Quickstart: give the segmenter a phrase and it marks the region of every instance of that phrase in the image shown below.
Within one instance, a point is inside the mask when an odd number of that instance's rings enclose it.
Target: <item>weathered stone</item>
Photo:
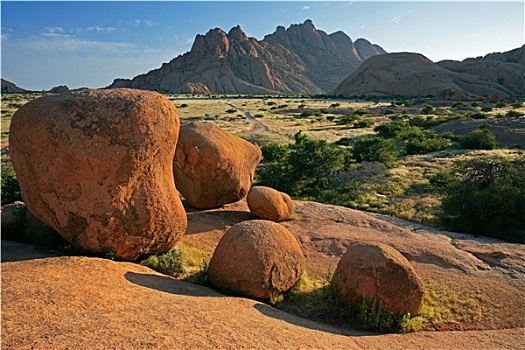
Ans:
[[[481,72],[481,67],[479,74],[471,74],[471,71],[463,73],[457,65],[441,63],[436,64],[421,54],[404,52],[400,53],[391,53],[373,56],[367,60],[354,72],[341,82],[333,93],[337,95],[352,96],[404,96],[408,97],[421,96],[431,96],[448,99],[457,100],[465,99],[471,96],[490,96],[496,94],[506,97],[515,95],[517,90],[513,91],[506,86],[494,81],[487,80]],[[523,71],[524,66],[516,63],[510,64],[509,70],[518,75],[519,70]],[[455,72],[446,68],[455,68]]]
[[[223,130],[215,124],[206,122],[200,123],[193,122],[181,125],[178,145],[173,163],[175,180],[178,189],[192,207],[203,209],[213,208],[238,201],[246,196],[253,181],[255,169],[261,159],[262,153],[258,147],[246,141]]]
[[[288,230],[274,222],[262,220],[245,221],[234,225],[225,233],[215,250],[208,269],[208,278],[212,284],[219,288],[225,289],[237,294],[263,299],[283,292],[291,288],[298,280],[304,271],[305,260],[298,242]]]
[[[157,93],[125,89],[109,90],[91,90],[43,97],[32,101],[21,107],[13,116],[10,132],[10,144],[11,158],[20,183],[21,191],[28,209],[38,218],[58,232],[78,249],[102,255],[111,250],[121,259],[132,260],[145,253],[165,252],[173,248],[183,234],[187,224],[185,212],[173,182],[172,161],[175,151],[179,126],[178,114],[173,104],[165,97]]]
[[[379,302],[386,311],[399,314],[409,313],[414,317],[419,311],[423,302],[424,287],[422,282],[410,262],[394,248],[380,243],[357,243],[350,246],[345,254],[341,257],[333,277],[333,281],[339,300],[358,308],[364,300]]]
[[[23,231],[26,213],[26,207],[24,203],[19,201],[15,201],[14,203],[6,204],[1,207],[1,236],[2,240],[22,241],[22,233]]]
[[[292,213],[294,208],[292,200],[288,194],[276,190],[269,187],[261,186],[255,186],[250,189],[247,198],[247,203],[251,212],[259,218],[274,221],[282,221],[288,219]]]

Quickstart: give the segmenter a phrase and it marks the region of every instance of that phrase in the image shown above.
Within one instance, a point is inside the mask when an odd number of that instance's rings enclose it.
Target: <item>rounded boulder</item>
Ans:
[[[124,260],[133,260],[142,254],[166,252],[173,248],[183,235],[187,225],[186,215],[174,184],[172,165],[179,129],[178,113],[174,105],[164,96],[154,92],[125,89],[92,90],[42,97],[25,104],[13,115],[10,131],[10,146],[11,158],[20,184],[21,192],[27,207],[34,215],[55,230],[78,249],[101,255],[111,253]]]
[[[223,130],[214,123],[204,122],[191,122],[181,126],[180,134],[177,149],[173,163],[175,180],[178,189],[191,207],[199,209],[207,209],[219,207],[225,204],[234,203],[245,197],[252,184],[255,170],[262,156],[261,150],[253,144]]]
[[[411,264],[403,255],[393,248],[384,244],[366,243],[357,243],[350,246],[345,254],[341,257],[333,277],[333,283],[338,297],[342,302],[347,303],[354,307],[358,308],[364,300],[380,302],[385,311],[400,314],[410,313],[414,317],[419,311],[423,302],[424,285]]]
[[[265,299],[284,292],[292,287],[298,280],[304,271],[305,261],[301,248],[295,237],[285,228],[274,222],[263,220],[254,220],[237,223],[226,232],[216,248],[209,265],[208,274],[209,281],[218,288],[225,289],[237,294],[260,299]]]
[[[293,201],[288,194],[281,192],[269,187],[263,186],[254,186],[249,190],[247,197],[247,203],[251,212],[259,218],[278,222],[288,219],[291,215],[294,209]]]

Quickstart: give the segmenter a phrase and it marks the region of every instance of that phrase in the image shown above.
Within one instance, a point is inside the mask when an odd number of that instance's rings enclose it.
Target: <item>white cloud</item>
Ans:
[[[154,26],[155,23],[151,20],[147,19],[135,19],[131,21],[131,25],[135,27],[137,27],[141,25],[146,25],[144,26],[150,27]]]
[[[402,17],[401,14],[400,16],[396,16],[392,18],[389,22],[390,23],[399,23]]]
[[[6,34],[1,34],[1,41],[3,41],[8,40],[9,36]]]
[[[305,10],[309,10],[310,8],[310,6],[305,6],[301,9]]]
[[[104,32],[109,33],[111,33],[115,31],[117,29],[113,27],[107,27],[91,26],[93,27],[89,27],[85,30],[90,31],[95,31],[98,33]]]
[[[116,52],[124,50],[131,50],[136,49],[135,45],[122,42],[109,42],[86,40],[79,39],[66,35],[44,33],[41,37],[34,36],[23,39],[17,40],[16,44],[18,48],[23,50],[42,51],[79,52],[99,51],[102,52]]]

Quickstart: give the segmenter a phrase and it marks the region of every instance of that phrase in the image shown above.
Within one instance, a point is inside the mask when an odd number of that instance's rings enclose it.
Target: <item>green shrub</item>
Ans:
[[[369,119],[365,119],[358,122],[353,126],[356,128],[366,128],[371,127],[375,124],[374,123],[373,121]]]
[[[520,243],[525,243],[525,163],[523,159],[512,161],[501,158],[494,157],[487,159],[480,158],[466,161],[457,162],[452,170],[455,181],[448,183],[445,188],[446,195],[442,202],[442,210],[441,223],[449,230],[493,237]]]
[[[366,113],[368,112],[364,109],[357,109],[359,110],[355,111],[355,114],[360,116],[368,114]]]
[[[396,314],[388,312],[383,308],[380,302],[374,301],[368,301],[364,299],[361,304],[355,315],[355,322],[361,329],[366,330],[384,332],[401,332],[410,319],[410,315]]]
[[[285,154],[281,153],[278,161],[264,166],[259,169],[257,174],[261,184],[269,186],[294,196],[315,196],[321,190],[330,186],[330,174],[342,168],[344,163],[345,153],[335,145],[329,144],[324,140],[318,140],[310,139],[300,131],[295,136],[295,143],[288,146],[288,150]]]
[[[13,166],[11,162],[7,160],[2,160],[1,167],[1,205],[11,203],[15,201],[22,201],[19,184]]]
[[[393,141],[376,136],[364,136],[357,139],[353,142],[352,158],[359,163],[366,162],[378,162],[383,163],[386,167],[391,168],[395,166],[398,158],[398,151]]]
[[[261,150],[264,162],[278,162],[284,160],[288,154],[289,151],[287,146],[279,144],[273,142],[268,144],[261,147]]]
[[[405,150],[406,154],[412,155],[417,154],[425,154],[442,150],[446,148],[450,145],[450,141],[446,138],[438,136],[436,132],[428,130],[425,131],[415,136],[408,139],[405,144]]]
[[[483,106],[481,109],[482,112],[490,112],[494,109],[490,106]]]
[[[344,116],[337,121],[337,124],[342,125],[349,125],[354,123],[358,118],[357,116],[348,114]]]
[[[431,105],[428,105],[424,106],[421,110],[421,114],[425,114],[426,115],[431,113],[434,109]]]
[[[525,115],[525,113],[513,110],[509,110],[505,115],[507,117],[512,118],[516,118],[521,117]]]
[[[466,149],[477,149],[490,150],[496,148],[496,140],[495,136],[490,129],[486,128],[479,128],[459,137],[458,141],[461,146]]]

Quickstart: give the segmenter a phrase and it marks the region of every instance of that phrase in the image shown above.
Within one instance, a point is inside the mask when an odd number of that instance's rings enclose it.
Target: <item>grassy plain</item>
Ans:
[[[262,146],[271,142],[286,144],[293,143],[295,134],[299,131],[314,139],[323,139],[331,143],[343,139],[375,134],[374,127],[395,120],[428,122],[471,118],[504,119],[511,113],[517,114],[517,118],[523,119],[525,108],[520,102],[508,103],[490,103],[486,101],[463,102],[439,101],[429,99],[385,100],[373,101],[286,96],[198,95],[166,95],[178,108],[181,121],[208,121],[216,123],[223,129]],[[356,199],[346,204],[357,209],[378,212],[431,225],[435,224],[436,215],[441,201],[439,195],[428,193],[424,190],[431,176],[451,165],[455,160],[479,156],[499,155],[508,158],[524,157],[523,147],[506,147],[488,151],[468,150],[448,148],[442,151],[421,155],[413,155],[402,157],[395,168],[387,170],[388,184],[372,184]],[[3,94],[1,102],[1,136],[3,161],[8,161],[8,137],[11,118],[19,107],[42,94]],[[254,132],[252,122],[246,118],[246,112],[266,126],[266,130]]]

